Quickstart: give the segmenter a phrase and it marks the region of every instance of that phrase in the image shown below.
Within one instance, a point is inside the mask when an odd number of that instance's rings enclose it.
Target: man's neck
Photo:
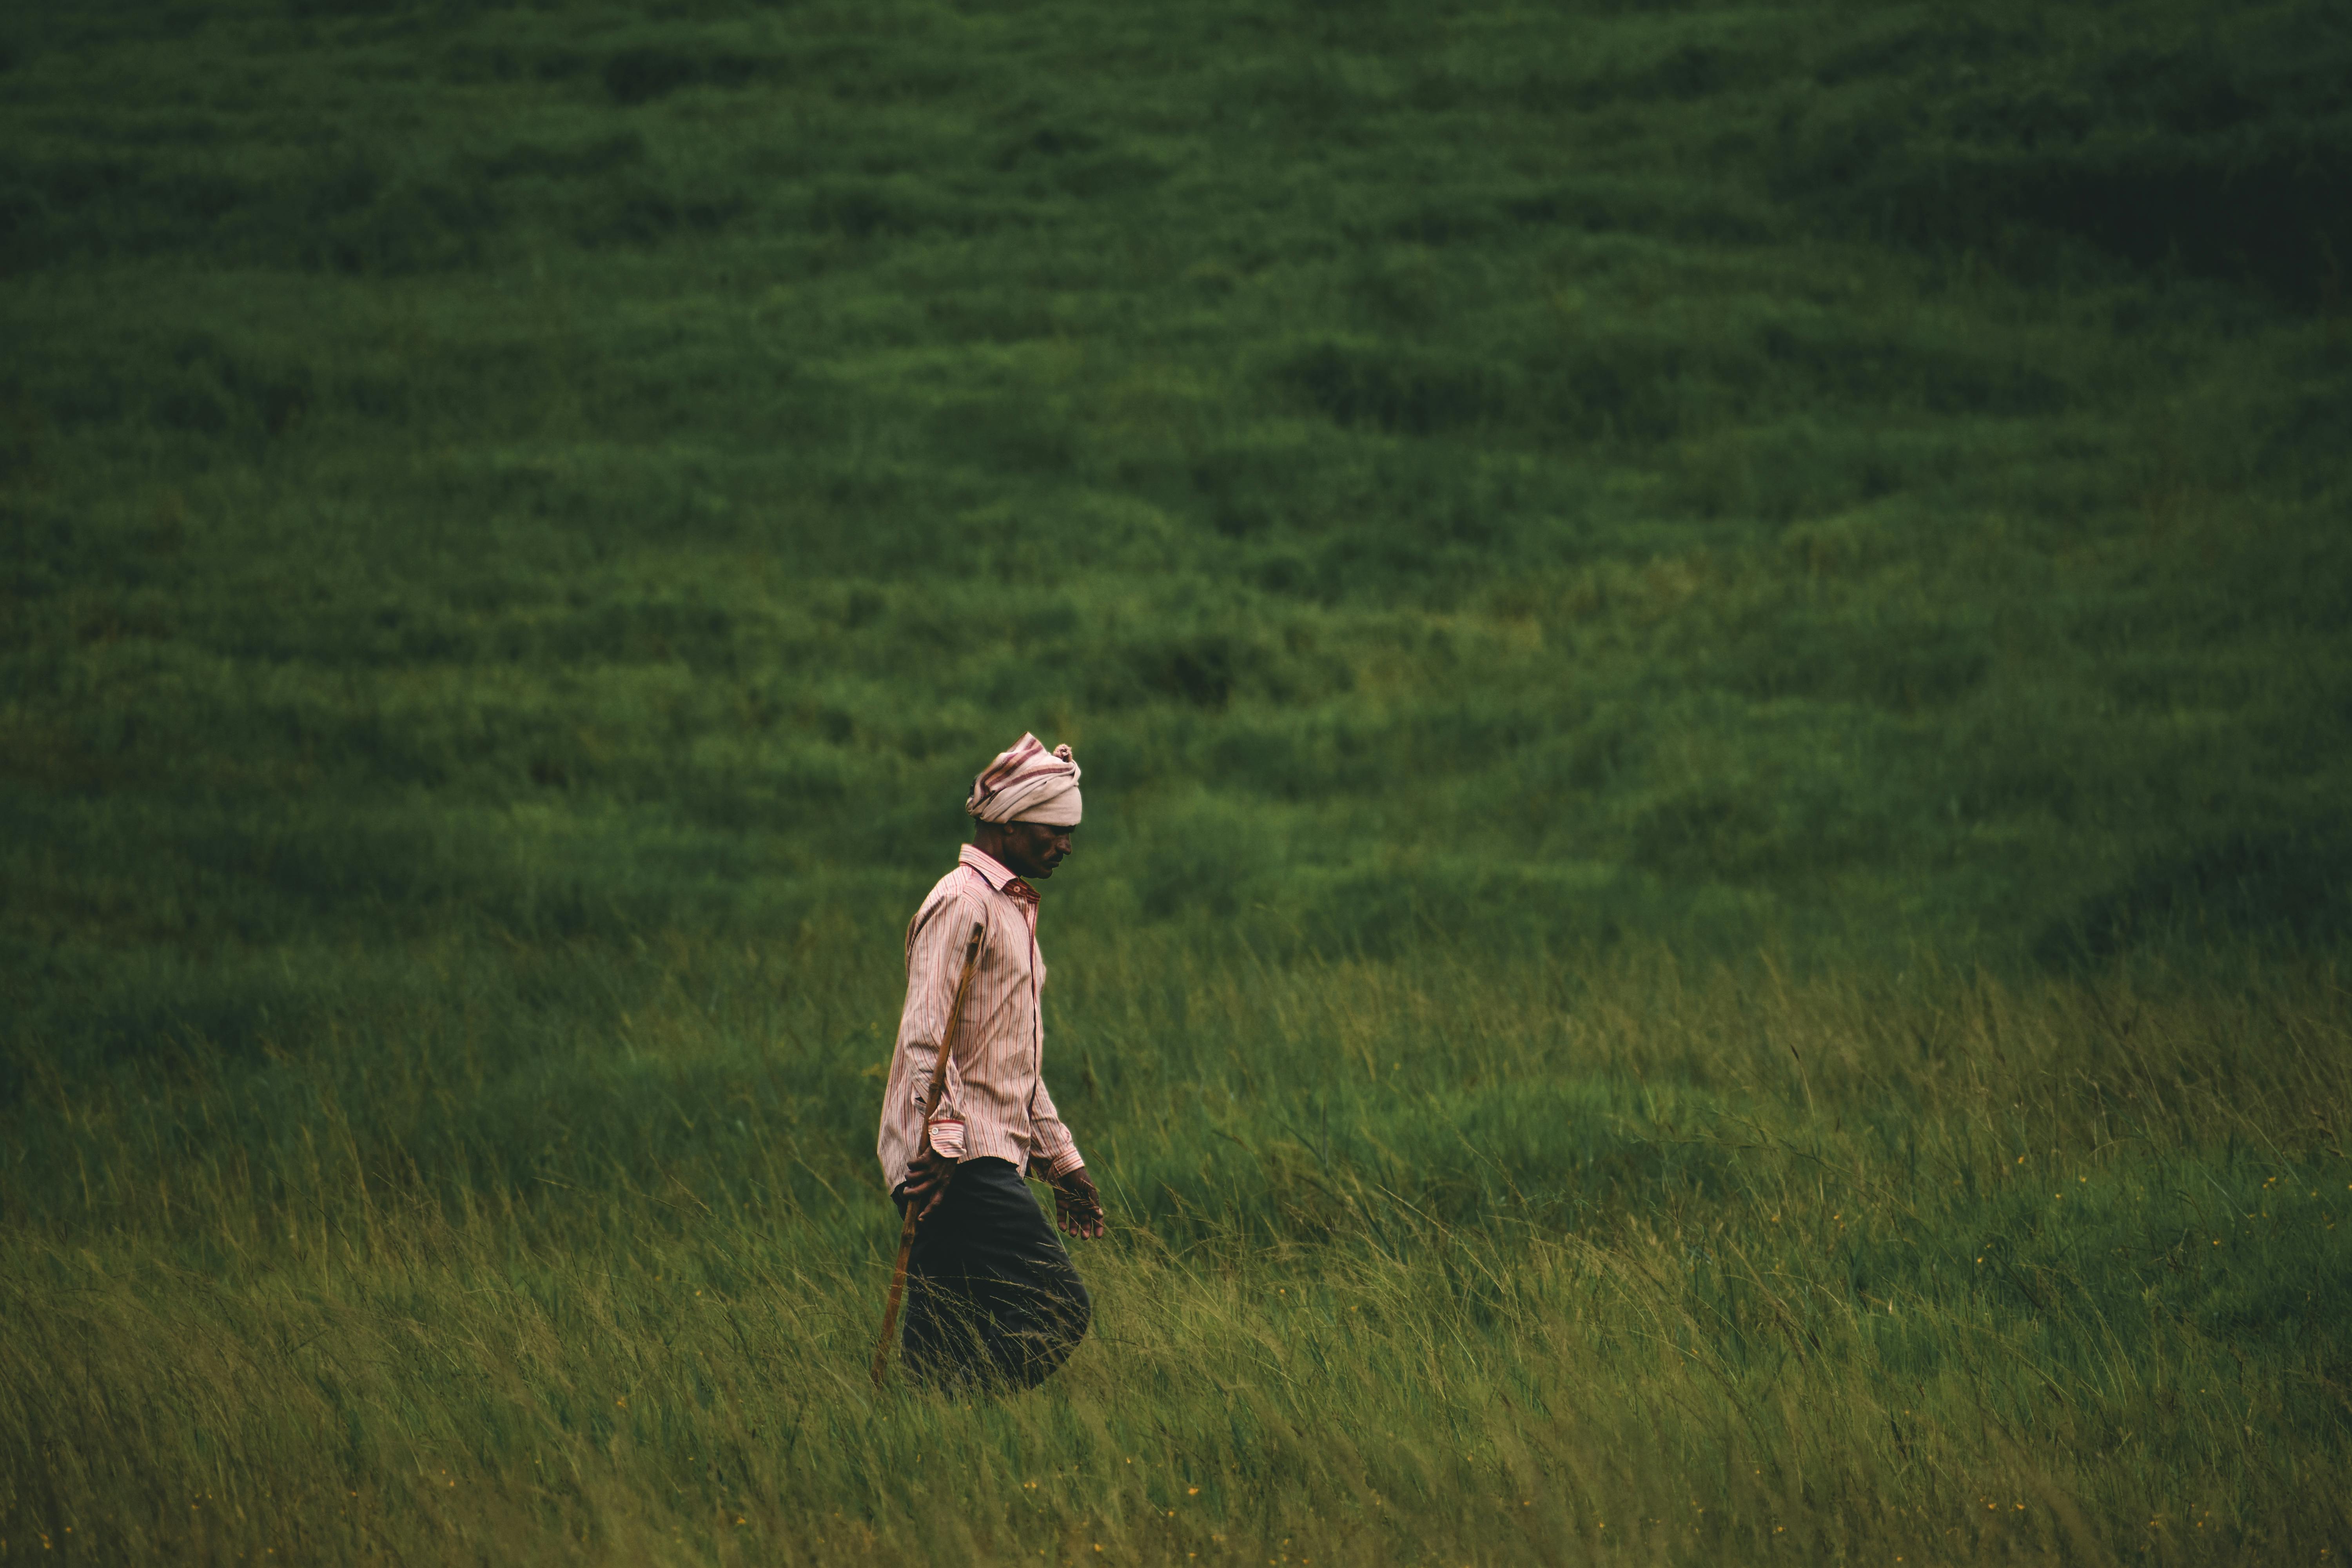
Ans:
[[[1014,859],[1002,841],[991,836],[974,837],[973,844],[975,849],[990,858],[1013,876],[1025,881],[1030,879],[1034,873],[1025,869]]]

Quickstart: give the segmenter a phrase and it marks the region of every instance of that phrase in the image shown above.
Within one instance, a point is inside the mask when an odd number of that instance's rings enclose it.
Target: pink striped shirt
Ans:
[[[975,920],[983,922],[984,934],[940,1104],[930,1131],[932,1147],[952,1160],[1001,1157],[1024,1171],[1033,1155],[1058,1175],[1084,1163],[1042,1078],[1041,994],[1047,972],[1036,943],[1037,894],[994,858],[966,844],[958,867],[937,883],[910,922],[907,937],[908,988],[881,1117],[877,1152],[887,1187],[902,1183],[921,1131],[922,1109],[961,972],[963,951]]]

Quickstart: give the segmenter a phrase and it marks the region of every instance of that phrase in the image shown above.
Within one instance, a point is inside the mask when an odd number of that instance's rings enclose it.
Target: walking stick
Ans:
[[[985,928],[984,920],[975,920],[967,942],[954,998],[942,1037],[932,1079],[924,1100],[921,1136],[928,1141],[928,1127],[944,1090],[956,1033],[961,1020],[963,1001],[976,969],[977,960]],[[887,1295],[884,1320],[872,1366],[872,1380],[877,1391],[881,1386],[899,1313],[919,1218],[917,1205],[910,1199],[905,1210],[895,1266]]]

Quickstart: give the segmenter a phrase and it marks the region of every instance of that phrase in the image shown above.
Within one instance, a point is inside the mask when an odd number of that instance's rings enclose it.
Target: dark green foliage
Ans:
[[[1919,22],[1839,52],[1818,69],[1817,80],[1838,92],[1817,110],[1789,120],[1780,184],[1902,240],[1985,252],[2033,277],[2053,275],[2053,246],[2074,238],[2140,267],[2173,268],[2252,284],[2301,307],[2334,307],[2352,233],[2352,133],[2339,89],[2352,64],[2352,30],[2338,6],[2296,4],[2164,16],[2126,40],[2082,41],[2045,20],[2002,27],[1960,14]],[[1894,72],[1908,77],[1906,91],[1878,86]]]
[[[698,54],[660,46],[643,46],[622,49],[606,58],[599,78],[614,102],[626,107],[645,103],[689,86],[703,84],[723,89],[742,88],[762,74],[766,62],[737,53],[719,51]]]
[[[2103,962],[2132,948],[2160,943],[2184,945],[2237,932],[2257,936],[2273,945],[2326,947],[2340,942],[2352,929],[2352,846],[2337,819],[2301,826],[2281,825],[2231,833],[2217,842],[2147,860],[2118,886],[2094,896],[2063,922],[2053,925],[2037,942],[2036,954],[2053,963]]]
[[[1327,342],[1304,348],[1280,361],[1273,372],[1276,384],[1299,395],[1309,405],[1343,426],[1367,426],[1391,433],[1424,436],[1473,426],[1517,400],[1497,376],[1472,359],[1399,353],[1395,350]]]

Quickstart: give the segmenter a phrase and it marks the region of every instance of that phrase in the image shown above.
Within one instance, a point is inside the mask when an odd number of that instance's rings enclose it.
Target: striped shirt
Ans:
[[[1042,1078],[1041,992],[1047,974],[1035,938],[1038,894],[989,854],[966,844],[958,867],[937,883],[910,922],[906,942],[908,990],[886,1091],[877,1150],[887,1187],[902,1184],[922,1128],[922,1110],[961,969],[963,951],[975,920],[983,923],[983,938],[940,1106],[930,1130],[931,1147],[952,1160],[999,1157],[1025,1171],[1033,1156],[1057,1176],[1084,1163]]]

